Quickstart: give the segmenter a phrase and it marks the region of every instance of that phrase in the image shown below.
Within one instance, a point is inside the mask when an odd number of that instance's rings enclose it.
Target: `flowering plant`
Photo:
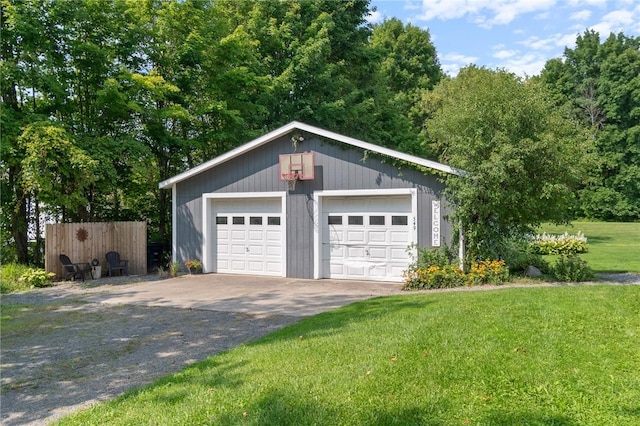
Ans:
[[[185,266],[189,269],[197,269],[202,268],[202,262],[197,259],[189,259],[184,262]]]

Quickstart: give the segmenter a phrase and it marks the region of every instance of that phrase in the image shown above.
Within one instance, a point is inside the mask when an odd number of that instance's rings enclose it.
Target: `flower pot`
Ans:
[[[96,265],[98,266],[92,266],[92,274],[94,279],[100,279],[101,277],[101,275],[102,269],[100,265]]]

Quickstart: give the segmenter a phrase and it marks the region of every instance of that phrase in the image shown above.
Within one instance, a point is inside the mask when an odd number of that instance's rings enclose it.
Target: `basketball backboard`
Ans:
[[[312,152],[305,152],[303,153],[299,153],[283,154],[279,156],[280,172],[280,180],[314,180],[314,157]]]

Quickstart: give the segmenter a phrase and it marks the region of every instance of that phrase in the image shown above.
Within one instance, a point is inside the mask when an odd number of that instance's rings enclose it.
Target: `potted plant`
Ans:
[[[202,273],[202,262],[197,259],[189,259],[184,262],[185,265],[189,270],[191,274],[197,274]]]

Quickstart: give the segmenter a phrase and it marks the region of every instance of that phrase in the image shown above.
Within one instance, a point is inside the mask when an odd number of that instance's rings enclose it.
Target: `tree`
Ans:
[[[577,123],[566,118],[554,106],[541,86],[531,81],[523,81],[514,75],[502,70],[495,71],[472,66],[462,69],[456,78],[442,81],[425,100],[424,108],[432,117],[426,123],[427,135],[440,160],[466,172],[463,176],[447,177],[447,197],[455,207],[454,220],[462,225],[469,259],[480,257],[498,257],[506,240],[529,233],[542,222],[549,221],[560,223],[570,219],[571,208],[574,204],[574,191],[584,178],[590,150],[589,138]]]
[[[605,220],[640,220],[640,138],[640,37],[628,37],[621,33],[611,35],[602,43],[597,32],[588,31],[577,37],[575,49],[565,48],[564,59],[555,59],[548,61],[539,78],[553,94],[557,105],[569,108],[577,119],[590,129],[598,151],[599,163],[592,169],[591,180],[580,189],[581,214],[589,218]]]
[[[389,137],[395,144],[394,148],[417,155],[423,154],[423,146],[420,142],[420,132],[425,119],[420,113],[420,109],[416,108],[423,94],[432,90],[444,76],[437,57],[435,48],[431,41],[429,32],[409,24],[405,26],[400,20],[392,18],[374,26],[369,49],[375,52],[378,71],[376,83],[377,87],[376,105],[377,113],[391,123]],[[381,143],[388,144],[387,140]]]

